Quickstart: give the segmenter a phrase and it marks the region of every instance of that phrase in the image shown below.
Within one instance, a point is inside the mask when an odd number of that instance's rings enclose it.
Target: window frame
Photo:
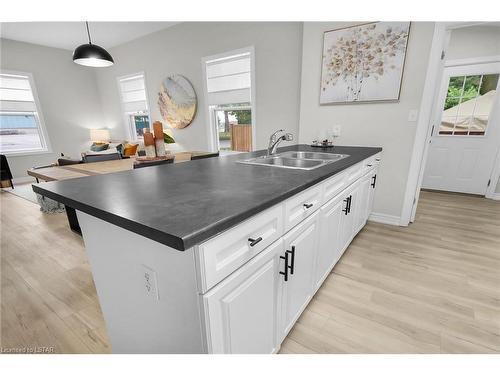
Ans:
[[[253,115],[251,103],[250,105],[240,106],[236,106],[224,107],[223,109],[217,108],[216,107],[218,106],[214,105],[209,105],[210,121],[211,126],[212,126],[217,129],[217,111],[222,111],[226,110],[230,111],[243,110],[250,110],[252,118],[252,123],[253,121]],[[220,143],[219,134],[218,130],[215,130],[215,141],[216,147],[220,152]],[[231,103],[234,104],[239,104],[237,103]],[[252,141],[252,145],[253,147],[253,143]]]
[[[146,75],[144,71],[133,73],[121,76],[119,76],[116,78],[120,101],[122,115],[126,132],[130,141],[142,141],[143,137],[137,136],[135,125],[132,121],[132,116],[137,115],[147,116],[149,120],[149,129],[152,129],[151,113],[151,109],[147,87],[146,79]],[[147,107],[147,113],[143,113],[126,111],[125,108],[122,89],[120,84],[122,80],[129,78],[135,77],[136,76],[142,76],[144,81],[145,100]]]
[[[34,115],[37,125],[40,141],[42,147],[39,149],[12,151],[0,151],[5,155],[11,157],[38,155],[52,153],[52,149],[51,144],[45,123],[39,99],[37,90],[32,73],[28,72],[17,71],[4,69],[0,69],[1,74],[24,76],[28,79],[36,110],[35,112],[17,111],[3,111],[0,107],[0,112],[19,114],[27,114]]]
[[[143,141],[143,135],[142,137],[137,135],[137,130],[134,117],[139,116],[147,117],[148,119],[149,127],[150,131],[152,128],[151,119],[149,113],[149,109],[147,114],[146,114],[134,112],[126,112],[125,115],[127,117],[129,124],[129,129],[133,136],[135,138],[130,140],[137,141]]]
[[[441,85],[441,89],[439,101],[441,110],[434,115],[436,125],[432,132],[431,136],[442,137],[465,138],[470,139],[488,137],[489,135],[489,126],[487,125],[484,134],[440,134],[442,115],[447,96],[450,79],[457,76],[468,76],[479,75],[481,76],[493,74],[500,74],[498,70],[498,63],[483,63],[479,62],[477,63],[472,63],[464,65],[456,65],[445,66],[449,69],[443,73],[443,79]],[[497,83],[495,98],[494,100],[498,100],[500,87],[500,78]],[[471,131],[469,127],[468,132]],[[453,132],[455,129],[454,125]]]
[[[227,51],[219,54],[203,57],[201,60],[201,65],[203,82],[205,103],[209,102],[209,97],[207,79],[207,63],[213,60],[221,59],[244,54],[250,54],[250,72],[251,78],[250,97],[251,99],[250,104],[252,116],[252,151],[256,150],[257,137],[256,136],[257,121],[256,100],[256,94],[257,90],[256,85],[256,64],[255,47],[253,45],[243,48]],[[210,105],[206,104],[205,107],[206,115],[208,119],[207,133],[208,145],[208,149],[214,152],[219,151],[219,143],[217,131],[215,131],[216,125],[214,121],[214,115],[211,110]]]

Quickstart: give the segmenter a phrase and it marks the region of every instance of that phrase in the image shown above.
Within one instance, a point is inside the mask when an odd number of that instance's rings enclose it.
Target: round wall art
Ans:
[[[187,127],[193,120],[196,113],[197,105],[197,98],[193,87],[189,81],[182,75],[174,74],[164,79],[161,85],[160,91],[158,95],[158,103],[160,112],[163,118],[172,128],[179,129]]]

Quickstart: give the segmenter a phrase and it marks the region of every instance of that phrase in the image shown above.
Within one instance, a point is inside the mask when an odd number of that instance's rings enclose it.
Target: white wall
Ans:
[[[477,57],[491,56],[500,55],[500,26],[472,26],[469,27],[452,30],[449,44],[446,53],[446,59],[450,60]]]
[[[0,39],[0,65],[2,69],[26,72],[32,73],[36,87],[43,116],[52,148],[52,153],[26,156],[7,156],[9,164],[15,178],[27,178],[26,170],[35,165],[42,165],[55,162],[61,152],[75,157],[89,145],[89,128],[107,127],[102,122],[102,111],[93,70],[73,63],[71,51],[47,47],[5,39]]]
[[[311,143],[319,129],[328,129],[335,125],[341,125],[341,136],[337,139],[337,143],[343,145],[381,146],[384,150],[374,207],[375,213],[397,217],[401,214],[417,122],[408,122],[408,114],[411,109],[419,109],[422,97],[423,88],[433,34],[434,24],[425,22],[412,23],[410,33],[400,98],[399,102],[337,105],[319,105],[319,95],[322,55],[323,31],[350,26],[355,24],[335,22],[331,23],[305,23],[303,29],[303,41],[299,143]]]
[[[256,148],[266,148],[269,135],[278,128],[284,128],[297,136],[298,132],[302,23],[263,22],[255,23],[200,23],[183,23],[119,46],[109,50],[115,61],[114,67],[97,71],[98,82],[106,123],[116,127],[115,137],[125,137],[120,101],[116,80],[117,77],[141,71],[145,71],[152,121],[160,120],[164,123],[158,110],[157,97],[162,80],[169,75],[176,73],[186,76],[193,85],[198,97],[198,110],[194,121],[186,128],[172,131],[176,142],[175,149],[200,150],[208,150],[207,128],[209,123],[204,95],[201,59],[205,57],[253,45],[255,47],[256,73]]]

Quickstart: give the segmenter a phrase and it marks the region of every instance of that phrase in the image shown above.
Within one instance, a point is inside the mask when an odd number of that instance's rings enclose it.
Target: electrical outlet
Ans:
[[[418,119],[418,110],[414,109],[412,110],[410,110],[408,116],[408,121],[411,122],[416,122]]]
[[[332,136],[335,137],[340,137],[341,131],[341,126],[339,125],[335,125],[332,129]]]
[[[142,264],[142,281],[146,295],[147,295],[156,300],[159,300],[159,296],[157,282],[157,276],[156,271]]]

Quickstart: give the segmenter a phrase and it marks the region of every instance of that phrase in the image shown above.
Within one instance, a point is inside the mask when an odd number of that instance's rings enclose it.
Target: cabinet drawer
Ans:
[[[373,157],[368,158],[363,161],[363,170],[362,174],[364,175],[365,174],[371,170],[373,170],[376,166],[378,162],[376,160],[376,156],[371,156]]]
[[[259,214],[215,237],[198,246],[198,260],[201,272],[201,291],[205,292],[245,263],[259,253],[283,234],[283,205],[278,205]]]
[[[352,183],[363,175],[364,169],[364,165],[365,161],[363,161],[351,167],[347,170],[347,181],[346,186],[350,185]]]
[[[348,175],[347,171],[344,171],[339,174],[335,175],[328,179],[323,183],[323,202],[325,203],[336,196],[340,192],[347,187],[347,179]]]
[[[285,203],[285,231],[289,230],[316,211],[322,205],[322,185],[316,185],[297,195],[289,199]]]
[[[381,159],[381,157],[380,153],[375,155],[374,155],[369,158],[368,158],[363,162],[364,166],[364,171],[362,172],[366,173],[371,170],[375,169],[380,163]]]

